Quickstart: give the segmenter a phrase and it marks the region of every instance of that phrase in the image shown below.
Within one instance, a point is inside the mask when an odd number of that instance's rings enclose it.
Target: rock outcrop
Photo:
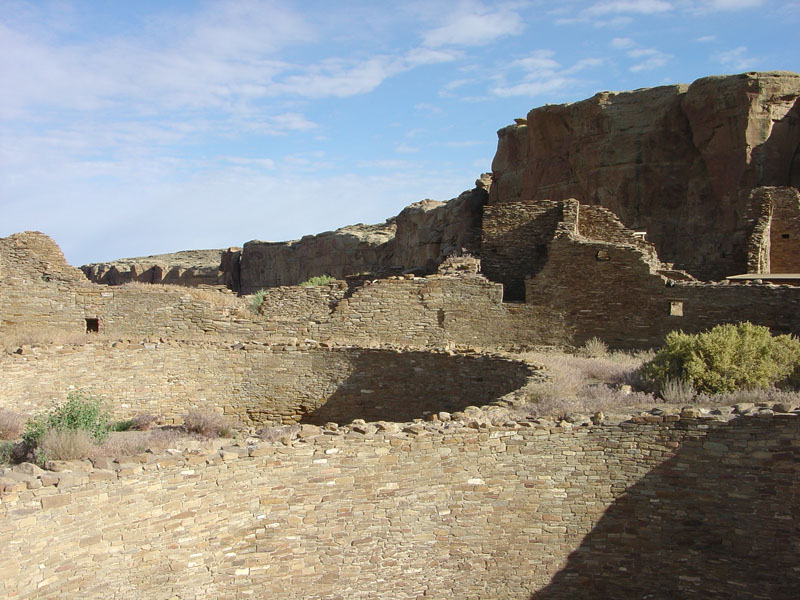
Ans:
[[[413,271],[423,274],[435,273],[439,265],[447,256],[465,251],[476,254],[480,247],[482,209],[488,199],[491,176],[485,173],[476,183],[476,187],[447,202],[425,200],[409,205],[398,215],[381,224],[373,225],[357,224],[287,242],[249,241],[243,247],[224,250],[194,250],[85,265],[81,268],[90,281],[110,285],[119,285],[132,281],[148,283],[167,283],[191,286],[205,285],[224,286],[243,294],[251,294],[263,288],[298,284],[314,276],[329,275],[340,279],[362,273],[376,276]]]
[[[630,230],[645,230],[662,258],[702,279],[715,279],[746,271],[748,237],[753,227],[749,193],[758,186],[800,186],[800,75],[786,71],[703,78],[690,85],[674,85],[621,93],[602,92],[589,99],[571,104],[546,106],[532,110],[525,119],[499,131],[498,149],[493,164],[494,179],[489,204],[575,198],[583,203],[603,206],[613,211]]]
[[[237,291],[239,287],[239,280],[238,268],[240,248],[232,247],[227,249],[205,250],[193,250],[136,258],[120,259],[105,263],[94,263],[80,267],[88,279],[94,282],[109,285],[119,285],[130,282],[174,284],[196,287],[200,285],[225,286]]]

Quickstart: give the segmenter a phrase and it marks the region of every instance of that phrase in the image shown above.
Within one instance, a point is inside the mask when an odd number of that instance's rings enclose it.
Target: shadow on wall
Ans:
[[[463,356],[426,352],[388,352],[384,350],[354,350],[349,356],[351,371],[349,376],[324,403],[304,416],[302,423],[323,424],[327,422],[348,423],[356,419],[405,422],[443,411],[453,413],[471,405],[485,405],[523,386],[532,371],[522,363],[489,356]]]
[[[691,432],[675,457],[663,462],[617,499],[569,558],[566,567],[554,576],[549,585],[531,596],[531,600],[590,599],[721,599],[743,598],[771,600],[796,599],[800,588],[800,451],[797,417],[753,418],[743,418],[710,430],[706,436]]]

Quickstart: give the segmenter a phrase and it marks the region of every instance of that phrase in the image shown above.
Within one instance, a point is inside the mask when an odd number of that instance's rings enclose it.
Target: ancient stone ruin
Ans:
[[[664,411],[577,424],[513,419],[513,409],[539,373],[514,353],[542,345],[579,345],[596,336],[615,348],[650,348],[672,330],[701,331],[719,323],[750,321],[780,333],[800,334],[800,75],[782,72],[705,78],[694,83],[620,93],[604,92],[578,103],[538,108],[499,132],[498,154],[475,188],[446,203],[423,200],[378,226],[359,225],[283,243],[251,241],[229,249],[192,251],[71,268],[54,241],[40,232],[24,232],[0,239],[0,406],[33,415],[77,388],[92,390],[118,418],[149,411],[174,424],[190,409],[224,413],[245,427],[275,426],[276,441],[249,440],[64,466],[59,472],[17,467],[0,473],[3,553],[0,557],[0,592],[10,597],[163,598],[227,597],[328,598],[795,598],[800,585],[798,410]],[[297,284],[321,274],[336,280],[314,288]]]

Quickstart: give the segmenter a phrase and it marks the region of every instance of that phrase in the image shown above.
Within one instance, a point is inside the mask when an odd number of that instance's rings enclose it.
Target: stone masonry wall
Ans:
[[[504,284],[504,296],[506,300],[524,301],[524,277],[535,275],[547,262],[547,245],[562,217],[562,207],[560,203],[543,200],[535,203],[523,202],[513,202],[484,206],[483,227],[481,246],[482,272],[490,279]]]
[[[411,427],[399,432],[326,432],[307,426],[292,445],[232,446],[216,451],[137,456],[108,468],[25,476],[4,482],[0,499],[0,594],[22,598],[153,599],[214,597],[341,598],[411,599],[423,598],[551,600],[600,598],[793,599],[800,584],[796,558],[799,551],[800,441],[795,415],[719,421],[700,419],[568,429],[550,426],[429,429]]]
[[[141,343],[117,341],[68,346],[31,348],[22,354],[0,354],[0,369],[5,383],[0,390],[0,408],[31,414],[64,400],[70,389],[81,389],[101,399],[117,420],[145,413],[162,416],[167,423],[182,423],[182,416],[193,409],[208,413],[220,412],[245,425],[267,422],[349,422],[356,419],[407,421],[440,411],[457,412],[468,405],[486,405],[523,386],[532,372],[522,363],[485,355],[467,356],[430,352],[400,352],[376,349],[342,348],[330,350],[305,346],[254,344],[218,344],[194,342]]]
[[[800,290],[793,286],[721,284],[673,281],[657,273],[647,254],[636,248],[579,240],[567,235],[560,235],[551,242],[548,265],[535,278],[526,280],[529,302],[561,307],[572,343],[579,345],[592,337],[599,337],[614,347],[650,347],[660,345],[668,331],[680,329],[688,333],[699,332],[720,323],[733,323],[745,321],[767,326],[775,333],[800,333]]]
[[[773,188],[771,195],[772,211],[770,229],[770,273],[800,273],[800,192],[794,188]]]

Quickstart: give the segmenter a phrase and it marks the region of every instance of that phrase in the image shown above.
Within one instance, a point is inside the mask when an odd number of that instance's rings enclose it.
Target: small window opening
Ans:
[[[781,233],[781,238],[784,239],[788,239],[790,238],[790,234],[786,233],[782,234]]]
[[[683,302],[679,301],[671,301],[670,304],[670,313],[669,311],[670,316],[684,316],[683,309]]]
[[[609,261],[611,258],[609,252],[606,250],[599,250],[596,255],[596,260],[601,261]]]
[[[86,326],[86,333],[95,333],[99,332],[99,318],[85,318]]]

